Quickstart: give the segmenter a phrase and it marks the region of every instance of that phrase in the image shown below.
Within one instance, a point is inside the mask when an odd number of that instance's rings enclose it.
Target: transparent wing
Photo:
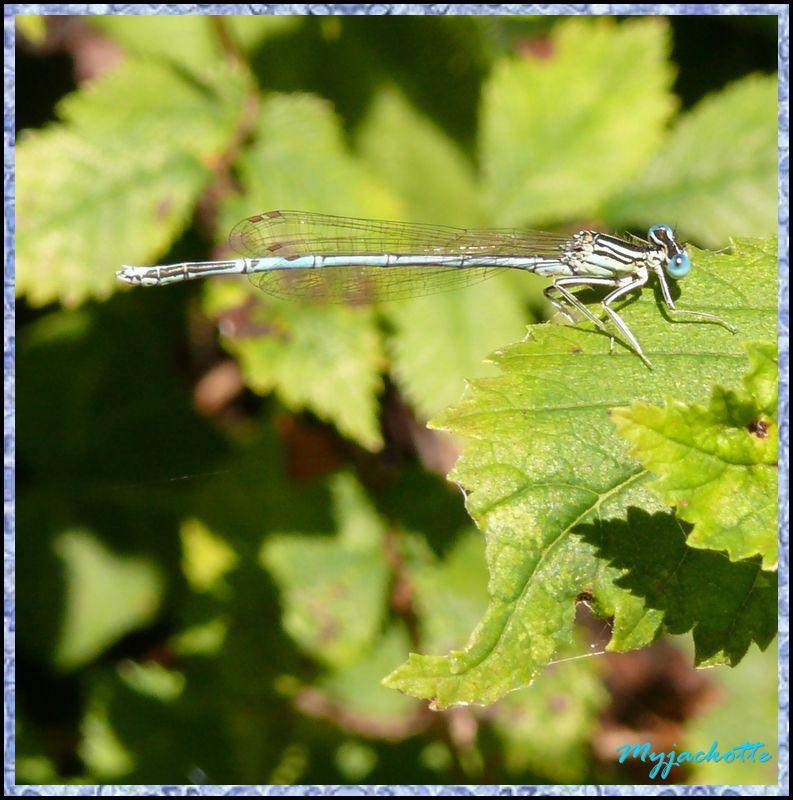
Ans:
[[[262,291],[275,296],[290,299],[299,298],[314,302],[329,303],[363,304],[404,299],[448,291],[485,280],[503,271],[503,268],[482,268],[464,269],[448,267],[413,267],[409,268],[355,267],[329,267],[320,269],[289,269],[273,270],[249,275],[249,280]]]
[[[373,259],[388,254],[444,255],[556,256],[567,238],[550,234],[509,230],[471,230],[442,226],[360,219],[291,211],[272,211],[246,218],[232,230],[229,241],[232,248],[242,255],[251,258],[278,256],[289,259],[305,255],[372,255]],[[419,267],[397,266],[349,266],[306,269],[289,268],[252,274],[249,279],[261,290],[280,297],[293,298],[297,297],[326,302],[365,303],[425,295],[449,290],[488,279],[503,269],[496,267],[464,268],[432,265]]]

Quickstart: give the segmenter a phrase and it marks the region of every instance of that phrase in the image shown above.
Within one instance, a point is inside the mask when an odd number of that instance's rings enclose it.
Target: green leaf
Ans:
[[[374,311],[370,308],[338,306],[310,306],[277,300],[257,292],[242,282],[207,284],[204,304],[208,313],[221,318],[221,329],[226,331],[222,342],[239,363],[246,384],[256,392],[264,394],[274,390],[282,402],[292,410],[310,410],[320,418],[334,424],[340,432],[369,449],[378,449],[382,444],[378,418],[379,409],[377,397],[382,390],[380,371],[385,363]]]
[[[187,76],[162,65],[132,61],[63,100],[57,108],[63,122],[21,137],[17,151],[17,290],[37,306],[55,300],[74,304],[90,296],[106,296],[118,286],[114,271],[123,264],[148,263],[166,250],[183,229],[201,192],[212,179],[213,163],[230,144],[242,114],[247,82],[239,70],[221,65],[199,76]]]
[[[777,629],[777,574],[762,570],[759,558],[732,562],[719,553],[688,547],[684,525],[668,512],[651,514],[635,508],[628,511],[626,520],[597,520],[576,530],[586,542],[597,547],[598,556],[622,572],[616,585],[643,599],[647,606],[662,612],[664,628],[670,633],[681,634],[693,631],[696,664],[704,666],[726,662],[733,666],[739,663],[753,642],[764,650],[775,637]]]
[[[421,628],[421,641],[429,651],[440,653],[463,642],[482,614],[487,605],[487,576],[484,560],[484,539],[479,531],[468,529],[458,536],[453,546],[442,560],[435,556],[423,539],[416,536],[406,538],[406,561],[410,583],[414,590],[413,602]]]
[[[405,395],[422,417],[430,417],[463,394],[467,380],[492,373],[493,369],[486,361],[487,355],[504,342],[518,339],[525,330],[527,315],[513,286],[510,276],[499,276],[484,283],[436,296],[420,297],[397,303],[383,304],[382,311],[393,326],[393,334],[387,339],[394,377]]]
[[[331,487],[338,532],[335,538],[293,534],[272,535],[264,544],[260,555],[263,563],[273,576],[281,591],[285,628],[301,647],[326,664],[340,666],[353,662],[368,648],[379,631],[385,616],[389,573],[384,546],[385,526],[369,504],[360,488],[350,476],[339,476]]]
[[[98,15],[87,17],[87,22],[130,52],[138,56],[163,59],[186,66],[193,70],[202,70],[206,64],[216,63],[224,57],[223,35],[228,35],[233,45],[238,43],[247,53],[269,37],[288,31],[301,23],[299,17],[266,15],[253,16],[163,15]]]
[[[668,399],[662,408],[637,400],[630,407],[614,409],[612,417],[620,433],[635,444],[632,453],[646,468],[661,477],[651,485],[668,505],[674,505],[679,517],[695,525],[687,543],[694,547],[726,551],[733,561],[761,553],[765,569],[775,568],[778,559],[777,511],[778,443],[776,382],[778,365],[775,345],[749,345],[751,371],[744,381],[746,389],[738,392],[720,387],[714,388],[709,407]]]
[[[576,595],[589,590],[604,607],[612,607],[623,642],[635,647],[652,640],[660,618],[613,584],[620,573],[600,565],[590,545],[571,533],[594,520],[625,520],[630,506],[658,513],[665,507],[648,485],[651,474],[630,456],[628,443],[615,434],[609,410],[640,397],[651,403],[670,395],[692,402],[707,397],[714,383],[737,384],[744,364],[743,340],[774,339],[776,327],[775,242],[737,242],[735,255],[694,254],[695,271],[684,285],[678,307],[718,312],[738,325],[738,336],[714,325],[666,320],[650,290],[620,311],[656,365],[651,371],[632,352],[621,346],[609,355],[609,337],[590,328],[552,325],[533,326],[531,340],[504,349],[494,358],[501,371],[499,377],[474,381],[466,397],[434,423],[471,440],[451,476],[468,491],[468,510],[484,533],[490,580],[490,606],[465,647],[444,657],[415,655],[388,677],[388,685],[418,697],[433,698],[438,707],[458,703],[490,703],[512,689],[528,684],[570,638]]]
[[[294,93],[290,95],[271,95],[263,100],[253,133],[253,144],[244,150],[236,165],[242,182],[241,193],[229,196],[221,208],[224,224],[222,229],[228,230],[241,219],[256,213],[274,209],[296,209],[354,216],[370,215],[399,218],[400,205],[363,164],[351,154],[345,142],[342,125],[328,102],[311,95]]]
[[[416,701],[385,689],[381,684],[382,675],[394,668],[404,656],[405,651],[410,647],[407,633],[401,625],[393,624],[382,636],[360,651],[358,658],[350,663],[336,668],[320,679],[318,689],[321,694],[316,697],[312,691],[310,699],[300,696],[298,706],[306,712],[327,710],[332,714],[334,710],[340,722],[352,724],[358,732],[385,738],[402,738],[404,734],[404,722],[417,712]],[[343,623],[349,626],[350,618]]]
[[[87,23],[136,56],[166,60],[199,70],[209,63],[217,63],[222,57],[221,43],[213,27],[213,21],[209,16],[197,15],[179,15],[175,16],[161,15],[99,15],[88,17]]]
[[[557,25],[550,34],[552,55],[545,59],[510,60],[497,64],[485,86],[480,115],[480,154],[487,200],[500,225],[543,224],[571,218],[594,216],[603,201],[639,170],[661,142],[665,124],[675,106],[670,90],[673,73],[666,59],[669,48],[669,28],[660,17],[617,24],[612,21],[571,18]]]
[[[55,664],[62,669],[72,669],[89,661],[110,645],[132,630],[152,621],[158,607],[162,591],[162,577],[154,564],[139,558],[121,557],[110,551],[87,530],[72,530],[63,533],[53,544],[55,553],[63,560],[65,568],[65,608],[63,626],[55,652]]]
[[[706,98],[680,119],[667,141],[640,175],[606,202],[605,214],[615,225],[651,224],[666,220],[680,227],[681,231],[709,246],[722,246],[730,236],[769,236],[777,229],[777,77],[753,75],[738,81],[723,91]]]
[[[424,223],[441,222],[465,227],[480,223],[482,214],[481,194],[473,167],[452,139],[407,101],[395,88],[387,87],[377,94],[356,138],[358,149],[365,161],[376,175],[404,201],[405,214],[401,218]]]
[[[225,589],[224,576],[238,566],[239,556],[222,538],[216,536],[198,519],[188,519],[183,522],[180,532],[183,553],[182,562],[182,569],[192,588],[197,592],[207,592],[216,591],[221,592]]]

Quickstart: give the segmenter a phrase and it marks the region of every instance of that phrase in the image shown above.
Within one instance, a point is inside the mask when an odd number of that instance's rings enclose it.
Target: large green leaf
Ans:
[[[667,321],[650,290],[620,311],[656,366],[650,371],[633,352],[621,346],[609,354],[609,337],[589,327],[533,326],[531,339],[496,354],[500,377],[476,380],[464,400],[441,416],[435,423],[471,440],[451,477],[468,490],[468,510],[485,533],[490,581],[490,606],[465,647],[444,657],[414,655],[387,679],[389,685],[419,697],[434,698],[438,706],[469,702],[488,703],[531,680],[570,638],[576,594],[587,590],[612,610],[625,642],[634,647],[650,641],[657,629],[659,604],[645,603],[615,586],[620,572],[599,563],[589,543],[571,534],[594,521],[625,520],[630,506],[655,514],[666,509],[649,486],[650,473],[630,456],[628,444],[615,433],[609,410],[638,398],[652,402],[671,395],[690,402],[707,398],[714,383],[737,385],[745,366],[744,340],[774,339],[776,323],[775,242],[737,242],[734,255],[694,254],[696,270],[686,283],[678,307],[720,313],[739,326],[736,336],[716,324]],[[640,628],[644,638],[629,635]]]
[[[752,370],[745,380],[746,390],[741,392],[715,387],[708,407],[669,399],[663,408],[640,401],[611,413],[618,430],[635,444],[633,455],[660,479],[652,484],[667,504],[675,506],[678,517],[695,524],[687,543],[691,546],[726,551],[734,561],[761,553],[765,568],[775,568],[778,559],[777,532],[778,427],[777,422],[777,358],[775,345],[750,345],[749,354]]]
[[[615,225],[650,224],[666,221],[676,224],[686,234],[709,246],[723,246],[730,236],[769,236],[777,229],[777,101],[778,83],[776,77],[755,75],[742,79],[720,93],[709,96],[681,118],[664,145],[655,155],[641,175],[618,191],[605,205],[605,214]]]
[[[480,114],[480,155],[487,203],[499,225],[544,224],[570,218],[593,216],[604,200],[640,169],[662,141],[664,126],[675,106],[670,89],[673,73],[666,59],[669,43],[668,25],[660,18],[648,18],[619,25],[609,20],[572,18],[556,26],[550,34],[550,54],[547,58],[532,57],[498,63],[485,87]]]
[[[201,73],[189,75],[155,63],[132,61],[64,99],[57,109],[63,122],[21,137],[17,149],[17,289],[36,305],[57,300],[74,304],[90,296],[106,296],[118,286],[114,272],[123,264],[149,263],[167,249],[184,227],[200,194],[213,177],[213,164],[230,144],[242,116],[248,83],[242,71],[221,64]]]

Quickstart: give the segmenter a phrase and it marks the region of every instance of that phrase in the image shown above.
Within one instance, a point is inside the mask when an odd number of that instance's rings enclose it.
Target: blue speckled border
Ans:
[[[789,555],[789,421],[789,14],[787,5],[733,4],[528,4],[368,4],[277,4],[271,5],[229,4],[8,4],[4,6],[4,328],[4,662],[4,794],[57,796],[118,795],[232,796],[241,795],[426,795],[595,795],[786,795],[789,784]],[[497,786],[269,786],[255,787],[233,786],[16,786],[14,781],[15,657],[14,521],[15,391],[14,355],[15,339],[14,279],[14,144],[15,106],[14,15],[15,14],[197,14],[421,14],[689,14],[776,15],[779,19],[779,198],[780,256],[779,260],[780,450],[780,524],[781,540],[779,614],[779,787],[723,786],[569,786],[565,787]]]

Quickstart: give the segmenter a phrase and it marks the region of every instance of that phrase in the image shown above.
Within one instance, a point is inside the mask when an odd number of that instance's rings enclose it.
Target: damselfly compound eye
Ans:
[[[669,276],[675,279],[681,279],[688,275],[691,269],[691,263],[689,255],[686,252],[682,251],[669,259],[666,267],[666,271]]]

